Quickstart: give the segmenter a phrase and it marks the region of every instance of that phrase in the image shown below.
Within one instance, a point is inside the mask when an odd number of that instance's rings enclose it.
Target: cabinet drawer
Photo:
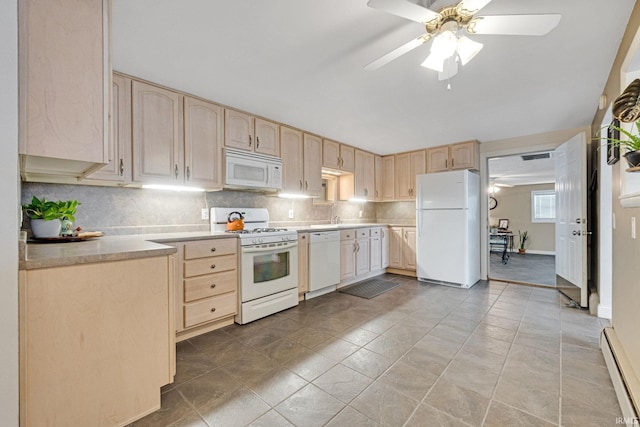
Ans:
[[[237,270],[230,270],[224,272],[191,278],[184,280],[184,301],[188,302],[237,290]]]
[[[380,237],[381,235],[381,228],[371,228],[370,231],[370,235],[372,238],[375,237]]]
[[[228,239],[220,239],[201,241],[191,242],[185,243],[184,254],[184,259],[192,259],[208,257],[221,255],[236,254],[237,252],[237,238],[230,238]]]
[[[237,301],[236,292],[231,292],[221,295],[212,297],[193,303],[185,304],[184,309],[184,317],[185,327],[190,327],[197,324],[236,314]]]
[[[369,237],[370,235],[370,229],[357,229],[356,232],[357,238]]]
[[[185,278],[224,271],[236,269],[237,259],[237,255],[224,255],[224,256],[204,258],[185,261],[184,264],[184,276]]]
[[[351,229],[352,230],[342,230],[340,233],[341,240],[345,240],[354,239],[356,235],[355,230]]]

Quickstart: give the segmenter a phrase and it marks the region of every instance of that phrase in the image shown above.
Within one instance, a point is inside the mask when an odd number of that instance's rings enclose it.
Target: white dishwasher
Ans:
[[[335,291],[340,280],[340,231],[310,232],[309,251],[309,292],[305,294],[305,299],[309,299],[318,296]]]

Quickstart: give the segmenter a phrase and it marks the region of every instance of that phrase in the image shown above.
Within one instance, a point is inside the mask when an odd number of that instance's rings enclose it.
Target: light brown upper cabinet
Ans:
[[[301,131],[281,126],[280,141],[280,150],[282,154],[283,169],[282,174],[282,193],[296,193],[300,194],[304,192],[303,157],[303,136]]]
[[[281,131],[280,140],[283,165],[283,178],[282,193],[303,194],[313,197],[320,197],[322,190],[321,161],[322,149],[322,142],[320,138],[316,136],[283,126],[281,126]]]
[[[372,153],[367,152],[355,149],[354,194],[355,198],[373,201],[375,198],[375,159]]]
[[[197,99],[185,96],[184,101],[184,152],[185,184],[201,187],[207,189],[222,189],[222,156],[223,122],[224,111],[222,107]]]
[[[127,77],[114,73],[112,77],[112,94],[109,147],[109,162],[103,167],[86,178],[87,182],[96,180],[121,184],[127,184],[131,183],[132,177],[131,152],[132,148],[131,143],[131,79]]]
[[[383,200],[383,165],[382,156],[376,155],[374,157],[374,183],[375,201],[379,202]]]
[[[464,169],[479,169],[479,143],[474,140],[443,146],[427,149],[427,173],[441,172],[449,170]]]
[[[390,201],[395,200],[395,157],[396,156],[392,155],[382,157],[382,201]]]
[[[132,135],[133,157],[133,181],[140,183],[179,185],[184,181],[183,154],[183,104],[181,95],[158,87],[133,80],[132,89]]]
[[[220,106],[141,82],[134,80],[132,84],[132,136],[133,158],[133,181],[137,183],[198,186],[209,190],[218,190],[222,188],[221,166],[222,162],[221,146],[223,135],[223,110]]]
[[[425,174],[425,150],[417,151],[395,155],[395,200],[415,200],[415,188],[416,175]]]
[[[304,193],[312,197],[319,197],[322,193],[322,141],[320,137],[310,134],[304,133],[303,137],[304,153],[303,151],[304,163]]]
[[[332,140],[324,139],[323,141],[322,166],[325,168],[354,173],[355,165],[355,148]]]
[[[88,0],[80,2],[72,0],[36,1],[20,0],[18,4],[18,15],[20,32],[19,61],[19,118],[19,153],[21,157],[21,173],[24,180],[44,176],[81,177],[99,168],[110,160],[108,151],[109,131],[108,119],[111,78],[109,49],[109,0]]]
[[[251,115],[234,110],[225,109],[225,135],[224,146],[280,157],[279,136],[280,129],[278,125],[272,122],[257,118]]]

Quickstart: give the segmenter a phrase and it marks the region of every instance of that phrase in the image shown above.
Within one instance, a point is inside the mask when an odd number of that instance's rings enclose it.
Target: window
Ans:
[[[532,222],[555,222],[556,216],[556,195],[554,190],[545,190],[541,191],[531,191],[531,206]]]

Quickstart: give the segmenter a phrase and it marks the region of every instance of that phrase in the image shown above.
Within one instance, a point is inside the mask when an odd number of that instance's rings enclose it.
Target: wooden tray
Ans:
[[[79,242],[100,237],[105,234],[101,232],[81,232],[76,235],[68,236],[62,236],[46,238],[42,238],[32,237],[29,241],[29,243],[56,243]]]

